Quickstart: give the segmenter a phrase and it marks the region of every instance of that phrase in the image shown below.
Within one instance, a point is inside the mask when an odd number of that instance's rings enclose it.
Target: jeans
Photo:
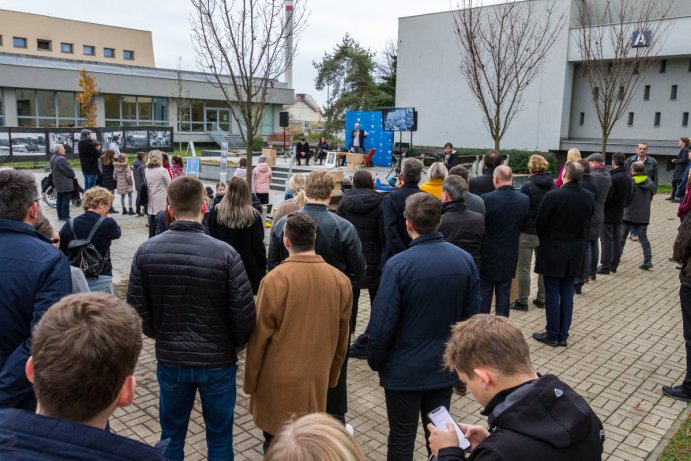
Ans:
[[[597,265],[599,254],[598,239],[593,240],[586,240],[585,254],[583,275],[580,277],[576,277],[575,284],[583,284],[588,277],[595,278],[597,269]]]
[[[681,285],[679,293],[682,311],[683,331],[683,335],[685,343],[686,359],[686,375],[682,385],[687,395],[691,395],[691,287]]]
[[[160,421],[162,431],[161,439],[171,438],[164,455],[168,461],[182,461],[184,457],[184,444],[191,412],[193,407],[197,390],[199,390],[202,406],[202,412],[206,428],[206,437],[209,461],[225,460],[230,461],[234,460],[233,445],[233,420],[236,397],[236,380],[237,366],[207,369],[203,368],[167,366],[159,362],[157,366],[157,376],[160,387],[159,407]]]
[[[635,230],[637,234],[639,241],[643,251],[644,263],[652,263],[652,252],[650,243],[647,237],[647,225],[636,224],[630,223],[624,223],[621,236],[622,246],[622,252],[626,242],[627,236],[630,231]]]
[[[62,193],[57,193],[57,200],[56,207],[57,209],[58,219],[66,220],[70,220],[70,204],[72,192],[66,192]]]
[[[560,341],[566,341],[569,335],[569,330],[572,320],[573,315],[574,277],[556,277],[544,276],[544,280],[546,292],[545,305],[547,324],[547,332],[549,340]]]
[[[112,276],[100,275],[99,277],[89,278],[86,279],[90,292],[102,292],[112,294],[114,293],[113,288],[112,282],[113,278]]]
[[[140,213],[141,212],[146,213],[146,204],[143,204],[142,201],[141,190],[137,190],[137,194],[135,202],[136,210],[139,215]]]
[[[96,174],[84,174],[84,189],[87,190],[95,186],[98,175]]]
[[[517,272],[518,282],[518,301],[527,305],[530,292],[530,271],[533,252],[535,253],[536,257],[539,246],[539,239],[536,235],[521,233],[519,240],[519,252]],[[543,276],[539,274],[538,283],[538,291],[536,299],[543,303],[545,297]]]
[[[691,172],[691,161],[687,166],[684,172],[679,186],[676,191],[676,196],[681,200],[683,200],[684,195],[685,196],[689,173]]]
[[[361,289],[353,288],[353,298],[351,315],[350,330],[351,334],[355,332],[356,323],[358,312],[358,308],[360,293]],[[372,308],[374,300],[378,291],[378,286],[376,287],[368,289],[370,300],[370,313]],[[358,343],[364,335],[364,344],[367,345],[367,327],[364,334],[358,337]]]
[[[672,182],[671,187],[672,185],[671,193],[671,197],[669,198],[673,199],[677,196],[678,188],[681,182],[681,180],[677,180],[673,179]]]
[[[121,201],[121,206],[123,210],[123,214],[125,210],[125,197],[128,196],[129,208],[132,209],[132,192],[128,193],[130,194],[120,195]]]
[[[616,270],[619,264],[623,249],[622,230],[623,224],[603,224],[603,226],[600,234],[601,248],[601,255],[600,264],[603,268]],[[624,239],[626,238],[626,234],[624,234]]]
[[[496,298],[495,303],[495,309],[496,315],[499,315],[509,317],[510,307],[510,299],[511,281],[494,282],[480,279],[480,313],[490,314],[491,308],[492,294],[494,293]]]
[[[385,388],[385,395],[386,407],[389,425],[387,461],[413,461],[415,441],[420,417],[421,417],[427,446],[428,456],[431,452],[429,446],[429,432],[426,425],[431,422],[428,417],[428,413],[442,405],[449,409],[452,392],[452,386],[439,389],[418,391],[392,391]]]

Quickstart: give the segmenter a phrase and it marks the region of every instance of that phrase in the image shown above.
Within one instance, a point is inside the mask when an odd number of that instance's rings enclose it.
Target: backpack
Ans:
[[[70,228],[73,234],[74,239],[68,243],[67,257],[71,265],[78,268],[82,271],[86,278],[97,278],[105,267],[107,259],[103,257],[91,242],[91,240],[105,218],[101,216],[94,226],[86,239],[78,239],[75,233],[72,218],[69,222]]]

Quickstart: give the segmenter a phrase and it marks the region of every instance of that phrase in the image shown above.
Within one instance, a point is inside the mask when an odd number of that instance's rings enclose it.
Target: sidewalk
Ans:
[[[654,198],[652,216],[648,234],[652,244],[654,268],[648,272],[637,268],[643,258],[639,244],[628,240],[619,270],[616,274],[598,277],[597,281],[584,286],[582,295],[576,295],[572,330],[568,348],[549,348],[530,339],[531,333],[545,328],[544,310],[531,308],[529,312],[511,312],[512,320],[522,329],[530,347],[533,362],[538,372],[556,374],[586,398],[605,425],[606,436],[604,460],[645,460],[661,443],[677,419],[688,407],[685,403],[662,396],[660,386],[679,383],[683,377],[685,363],[678,292],[679,280],[675,264],[667,261],[677,230],[676,206],[659,195]],[[354,426],[356,437],[370,460],[386,459],[386,441],[388,430],[383,392],[376,377],[364,360],[350,359],[348,378],[349,402],[348,422]],[[117,409],[110,427],[117,433],[153,444],[159,440],[158,407],[158,389],[153,341],[146,339],[136,372],[138,389],[135,404],[125,409]],[[247,411],[248,399],[242,392],[244,354],[239,363],[237,404],[235,410],[234,446],[237,460],[261,460],[263,438]],[[126,280],[134,251],[148,236],[144,218],[114,215],[122,229],[122,238],[112,243],[115,283]],[[201,407],[198,401],[192,413],[186,447],[186,460],[205,460],[206,445]],[[454,395],[451,412],[456,419],[473,424],[486,424],[479,407],[470,396],[460,397]],[[365,290],[361,296],[356,335],[363,331],[369,318],[369,301]],[[415,460],[427,459],[421,428],[418,434]],[[56,211],[42,204],[42,209],[53,223],[57,223]],[[272,193],[271,202],[277,205],[282,199],[282,193]],[[81,212],[73,207],[70,215],[75,216]],[[533,290],[535,294],[537,277],[533,277]],[[115,208],[120,209],[118,196]]]

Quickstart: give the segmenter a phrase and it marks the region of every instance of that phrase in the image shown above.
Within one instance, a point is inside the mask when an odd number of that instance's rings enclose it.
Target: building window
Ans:
[[[656,112],[655,114],[654,121],[654,126],[656,127],[660,127],[661,123],[661,114],[660,112]]]
[[[682,116],[682,127],[688,127],[689,117],[689,112],[684,112]]]
[[[0,90],[0,126],[4,126],[4,107],[3,100],[2,96],[3,96],[2,90]],[[0,147],[2,147],[2,142],[0,139]]]
[[[688,70],[688,72],[691,72],[691,59],[689,59]],[[1,46],[1,41],[0,44]]]
[[[124,50],[123,53],[123,59],[126,60],[134,60],[134,51],[128,50]]]
[[[89,56],[95,56],[95,47],[91,45],[84,45],[83,48],[83,54]]]
[[[73,44],[69,43],[61,43],[60,48],[62,53],[66,53],[73,54],[74,49]]]
[[[628,119],[627,124],[629,127],[633,126],[634,122],[634,112],[629,112],[628,115]]]
[[[666,73],[667,61],[666,59],[662,59],[660,62],[660,73]]]
[[[13,47],[18,48],[27,48],[27,39],[25,38],[17,37],[13,37]]]
[[[650,99],[650,94],[651,86],[649,85],[645,85],[644,90],[644,100],[647,101]]]
[[[678,85],[672,85],[671,90],[670,100],[675,100],[677,99]]]
[[[76,94],[71,92],[63,92],[36,90],[16,90],[18,125],[26,127],[75,127],[83,125],[84,121],[78,116],[78,104],[76,100]]]
[[[137,126],[141,125],[148,126],[152,125],[157,126],[168,126],[168,115],[167,98],[160,98],[129,96],[104,95],[104,101],[106,122],[106,126]]]
[[[115,56],[115,49],[111,48],[105,48],[103,49],[104,57],[109,58],[114,58]]]
[[[583,126],[584,124],[584,118],[585,116],[584,112],[580,112],[579,117],[579,126]]]
[[[49,40],[37,39],[37,49],[46,51],[50,51],[52,48],[52,42]]]
[[[0,46],[3,46],[3,37],[0,33]],[[690,66],[691,68],[691,63]]]

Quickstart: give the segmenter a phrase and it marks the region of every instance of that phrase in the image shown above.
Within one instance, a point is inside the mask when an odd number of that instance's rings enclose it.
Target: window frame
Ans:
[[[654,119],[654,124],[653,126],[657,128],[660,127],[661,127],[661,112],[655,112]]]
[[[52,51],[52,40],[44,39],[37,39],[37,50],[44,51]],[[46,47],[41,47],[42,44],[48,46]]]
[[[123,60],[132,61],[134,61],[135,57],[135,52],[132,50],[123,50]],[[129,53],[129,57],[127,57],[128,55]]]
[[[13,48],[26,49],[28,48],[28,39],[24,37],[19,37],[13,36]],[[18,39],[19,40],[23,41],[23,46],[17,44]]]
[[[116,52],[115,48],[105,47],[103,49],[103,56],[104,58],[113,59],[116,57]],[[110,55],[107,54],[110,53]]]
[[[87,44],[83,45],[83,55],[88,56],[96,56],[96,47],[93,45],[85,45]],[[89,53],[87,52],[87,48],[89,48],[91,49],[91,53]]]
[[[74,43],[62,42],[60,44],[60,52],[66,54],[74,54]],[[69,51],[65,51],[65,46],[69,47]]]

